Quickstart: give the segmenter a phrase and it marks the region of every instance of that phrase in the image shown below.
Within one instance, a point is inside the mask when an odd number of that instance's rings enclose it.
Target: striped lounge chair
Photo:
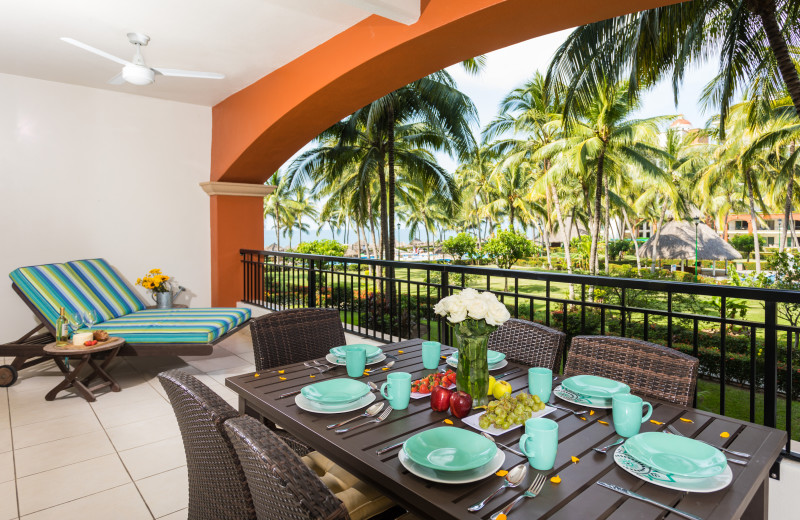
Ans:
[[[132,287],[102,258],[18,268],[11,273],[12,287],[40,320],[40,324],[16,342],[0,345],[0,356],[15,357],[12,367],[16,371],[49,359],[43,352],[42,347],[52,341],[60,307],[75,311],[94,309],[98,316],[98,323],[93,328],[106,330],[110,335],[124,338],[126,342],[118,354],[137,356],[164,355],[207,355],[212,353],[214,344],[246,325],[250,318],[250,310],[241,308],[200,308],[148,309]]]

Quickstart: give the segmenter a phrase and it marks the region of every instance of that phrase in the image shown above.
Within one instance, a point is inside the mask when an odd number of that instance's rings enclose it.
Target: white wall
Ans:
[[[21,266],[103,256],[130,281],[156,266],[188,289],[193,307],[210,305],[210,268],[209,199],[197,183],[208,180],[210,168],[211,108],[9,75],[0,74],[0,343],[15,339],[37,323],[28,309],[12,290],[7,274]]]

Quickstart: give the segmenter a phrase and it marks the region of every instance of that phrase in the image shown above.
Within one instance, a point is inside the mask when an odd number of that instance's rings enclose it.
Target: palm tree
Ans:
[[[720,132],[723,137],[727,114],[736,90],[754,79],[762,81],[761,93],[767,98],[773,98],[785,88],[791,98],[796,114],[800,116],[800,80],[787,42],[795,43],[800,35],[800,24],[796,23],[800,9],[800,0],[695,0],[617,17],[577,28],[557,51],[548,71],[548,82],[553,88],[566,91],[565,115],[589,103],[597,86],[608,78],[628,80],[631,96],[655,83],[671,71],[675,94],[689,68],[719,49],[721,54],[712,100],[719,105],[721,120]],[[783,83],[777,81],[778,71]]]
[[[289,187],[286,177],[279,171],[270,177],[266,183],[269,186],[274,186],[274,191],[264,198],[264,218],[271,217],[273,220],[276,233],[276,243],[280,249],[280,239],[281,227],[288,227],[292,221],[292,215],[295,210],[295,204],[291,197],[291,193]]]
[[[309,233],[310,229],[308,224],[302,220],[305,216],[313,220],[317,218],[319,213],[309,199],[308,189],[304,186],[298,186],[292,191],[293,203],[294,221],[297,226],[299,233],[299,243],[302,243],[302,235],[304,231]]]
[[[430,233],[436,233],[437,228],[451,220],[455,210],[456,206],[450,198],[437,189],[436,185],[423,179],[419,179],[408,183],[402,183],[402,189],[398,191],[400,202],[398,209],[399,213],[406,216],[405,221],[409,229],[409,237],[415,236],[421,226],[425,232],[429,262],[431,253],[430,249]]]

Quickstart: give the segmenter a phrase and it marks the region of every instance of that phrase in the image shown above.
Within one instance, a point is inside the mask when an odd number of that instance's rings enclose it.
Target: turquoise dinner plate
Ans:
[[[464,471],[480,467],[491,461],[497,451],[495,443],[474,432],[463,429],[451,427],[438,427],[418,433],[404,442],[403,449],[412,461],[426,467],[442,471]]]
[[[658,432],[646,432],[631,437],[625,443],[626,452],[632,457],[644,464],[663,472],[681,476],[697,478],[712,477],[722,473],[727,466],[727,460],[724,454],[714,447],[694,439]]]
[[[364,344],[356,344],[354,345],[348,345],[338,346],[330,349],[330,353],[335,357],[344,359],[346,356],[345,347],[350,346],[361,346],[365,347],[367,359],[372,358],[381,354],[383,350],[379,347],[374,345]]]
[[[307,399],[314,402],[325,404],[335,404],[351,402],[356,400],[369,393],[370,389],[365,383],[349,378],[335,378],[306,386],[301,389],[301,394]]]
[[[503,353],[491,350],[488,350],[487,355],[487,363],[490,365],[496,364],[505,359],[506,355]],[[451,354],[453,358],[457,363],[458,357],[458,352],[456,351]]]
[[[630,393],[630,387],[626,384],[602,377],[590,375],[578,375],[566,379],[562,382],[562,386],[568,390],[591,398],[610,399],[613,395],[621,393],[627,394]]]

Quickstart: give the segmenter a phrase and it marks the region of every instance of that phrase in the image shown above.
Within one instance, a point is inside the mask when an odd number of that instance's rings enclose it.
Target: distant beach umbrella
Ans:
[[[663,226],[654,255],[652,250],[656,235],[651,236],[639,249],[639,257],[658,259],[695,260],[695,226],[692,222],[672,220]],[[718,261],[740,259],[742,258],[741,254],[718,235],[715,231],[705,224],[699,223],[697,229],[697,259]]]

